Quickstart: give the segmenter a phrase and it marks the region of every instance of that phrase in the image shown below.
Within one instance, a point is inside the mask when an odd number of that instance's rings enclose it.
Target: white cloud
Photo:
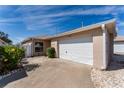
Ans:
[[[46,5],[37,5],[35,6],[31,5],[33,6],[29,5],[31,6],[27,6],[23,5],[25,6],[20,6],[15,10],[19,12],[20,11],[24,13],[24,12],[27,13],[25,12],[30,12],[34,11],[41,10],[40,12],[48,10],[55,9],[60,6],[54,6],[50,5],[52,6]]]
[[[22,22],[26,26],[27,30],[31,31],[43,29],[46,29],[52,33],[53,30],[53,33],[56,29],[56,24],[58,24],[67,20],[71,17],[69,16],[80,15],[105,15],[109,14],[114,16],[117,20],[117,25],[122,27],[123,25],[124,27],[124,20],[120,19],[119,15],[120,13],[124,13],[124,6],[108,6],[96,7],[85,9],[83,7],[78,8],[74,8],[68,9],[68,8],[64,10],[57,10],[60,8],[65,6],[19,6],[13,11],[16,15],[16,13],[20,13],[21,14],[17,17],[11,17],[5,18],[3,19],[0,15],[0,26],[6,26],[10,25],[15,24],[18,22]],[[1,13],[2,13],[1,11],[3,11],[7,9],[12,9],[11,6],[0,6],[0,14]],[[16,42],[20,41],[24,39],[23,37],[16,37],[14,42]]]
[[[3,19],[0,18],[0,23],[16,23],[14,22],[18,23],[16,22],[22,22],[24,20],[20,17],[15,17],[17,18],[3,18],[5,19],[1,18]]]
[[[40,25],[41,24],[35,25],[31,25],[33,26],[28,25],[27,28],[27,30],[36,30],[43,29],[47,29],[47,30],[51,27],[52,29],[52,25],[54,28],[54,25],[52,24],[46,23],[48,24],[44,24],[44,26]]]
[[[22,15],[19,17],[15,18],[11,18],[1,19],[0,17],[0,24],[4,23],[5,24],[11,23],[22,22],[26,25],[28,30],[33,30],[42,28],[46,28],[54,26],[55,24],[62,21],[67,20],[69,16],[78,15],[103,15],[110,14],[116,17],[117,18],[118,18],[118,14],[121,10],[122,12],[124,8],[123,6],[106,6],[87,9],[84,10],[83,8],[77,8],[79,9],[75,8],[70,10],[66,9],[65,11],[58,11],[56,12],[56,8],[57,9],[62,6],[19,6],[16,10],[15,12],[20,12]],[[51,10],[55,10],[55,11],[51,12],[47,12]],[[0,8],[1,10],[1,6]]]
[[[16,44],[24,40],[26,38],[24,37],[11,37],[9,38],[13,40],[13,44]]]
[[[96,8],[92,8],[85,10],[83,8],[68,10],[68,9],[65,11],[60,11],[56,13],[54,13],[54,10],[53,13],[49,12],[46,12],[46,10],[53,10],[57,9],[61,6],[21,6],[15,10],[19,12],[19,11],[23,13],[21,14],[26,16],[23,16],[23,18],[28,19],[39,19],[43,18],[42,19],[46,18],[61,17],[65,16],[80,15],[98,15],[111,14],[114,9],[114,12],[117,8],[118,10],[117,6],[107,6]],[[11,22],[13,20],[12,18]],[[7,20],[9,20],[8,18]],[[33,11],[35,12],[32,12]]]
[[[79,15],[99,15],[112,14],[112,12],[115,8],[116,10],[116,6],[113,6],[109,7],[111,6],[105,6],[107,7],[93,8],[85,10],[81,9],[74,9],[70,11],[70,10],[60,12],[56,13],[49,13],[49,12],[46,14],[47,13],[41,14],[40,13],[37,15],[36,16],[34,12],[33,16],[31,12],[31,15],[29,12],[27,17],[25,17],[25,20],[28,20],[24,22],[27,24],[28,31],[30,29],[31,31],[31,29],[33,30],[41,28],[46,28],[54,26],[54,24],[63,20],[66,20],[68,16]],[[59,19],[55,17],[60,17]],[[45,7],[44,5],[42,8]],[[42,12],[42,9],[41,10]],[[64,17],[65,16],[67,17]]]
[[[30,8],[26,8],[26,11],[25,8],[22,8],[24,15],[30,18],[31,19],[45,18],[60,17],[66,16],[79,15],[99,15],[112,14],[112,11],[116,9],[117,6],[105,6],[97,8],[92,8],[84,10],[83,8],[75,9],[68,10],[68,9],[64,11],[55,12],[51,13],[52,12],[46,12],[47,9],[51,9],[52,10],[53,9],[54,10],[58,9],[59,6],[42,6],[34,7],[32,9],[31,5]],[[35,13],[35,12],[32,13],[31,11],[34,11],[35,10],[35,9],[36,7],[36,11],[37,10],[41,10]]]

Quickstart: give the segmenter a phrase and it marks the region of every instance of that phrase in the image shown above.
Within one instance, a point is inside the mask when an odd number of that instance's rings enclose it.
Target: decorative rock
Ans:
[[[114,88],[112,87],[117,88],[123,88],[124,86],[124,68],[122,68],[122,63],[120,66],[120,63],[114,62],[110,65],[112,66],[108,68],[111,68],[109,69],[106,71],[101,71],[96,69],[92,69],[91,74],[91,78],[94,83],[95,87],[102,88]],[[112,68],[112,67],[114,67],[114,71]],[[116,66],[115,65],[117,65],[117,69]]]

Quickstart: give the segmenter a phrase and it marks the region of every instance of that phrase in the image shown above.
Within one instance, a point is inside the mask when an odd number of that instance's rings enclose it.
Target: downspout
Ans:
[[[106,33],[107,35],[107,30],[105,26],[105,24],[104,24],[100,27],[102,27],[103,35],[103,60],[102,64],[101,69],[106,69],[107,67],[107,46],[106,43],[107,37]]]

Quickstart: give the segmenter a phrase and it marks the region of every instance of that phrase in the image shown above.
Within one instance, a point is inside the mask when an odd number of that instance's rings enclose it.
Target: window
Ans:
[[[43,42],[35,42],[35,52],[43,52]]]

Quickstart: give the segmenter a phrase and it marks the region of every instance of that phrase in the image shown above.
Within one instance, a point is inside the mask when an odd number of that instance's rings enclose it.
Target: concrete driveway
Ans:
[[[24,59],[24,66],[26,70],[27,74],[27,77],[17,80],[6,85],[5,87],[11,87],[16,88],[14,87],[23,88],[28,88],[26,87],[33,88],[73,88],[71,87],[78,88],[87,88],[94,87],[90,77],[91,67],[88,65],[80,64],[76,63],[66,60],[56,58],[54,59],[49,59],[45,57],[34,57],[32,58]]]

